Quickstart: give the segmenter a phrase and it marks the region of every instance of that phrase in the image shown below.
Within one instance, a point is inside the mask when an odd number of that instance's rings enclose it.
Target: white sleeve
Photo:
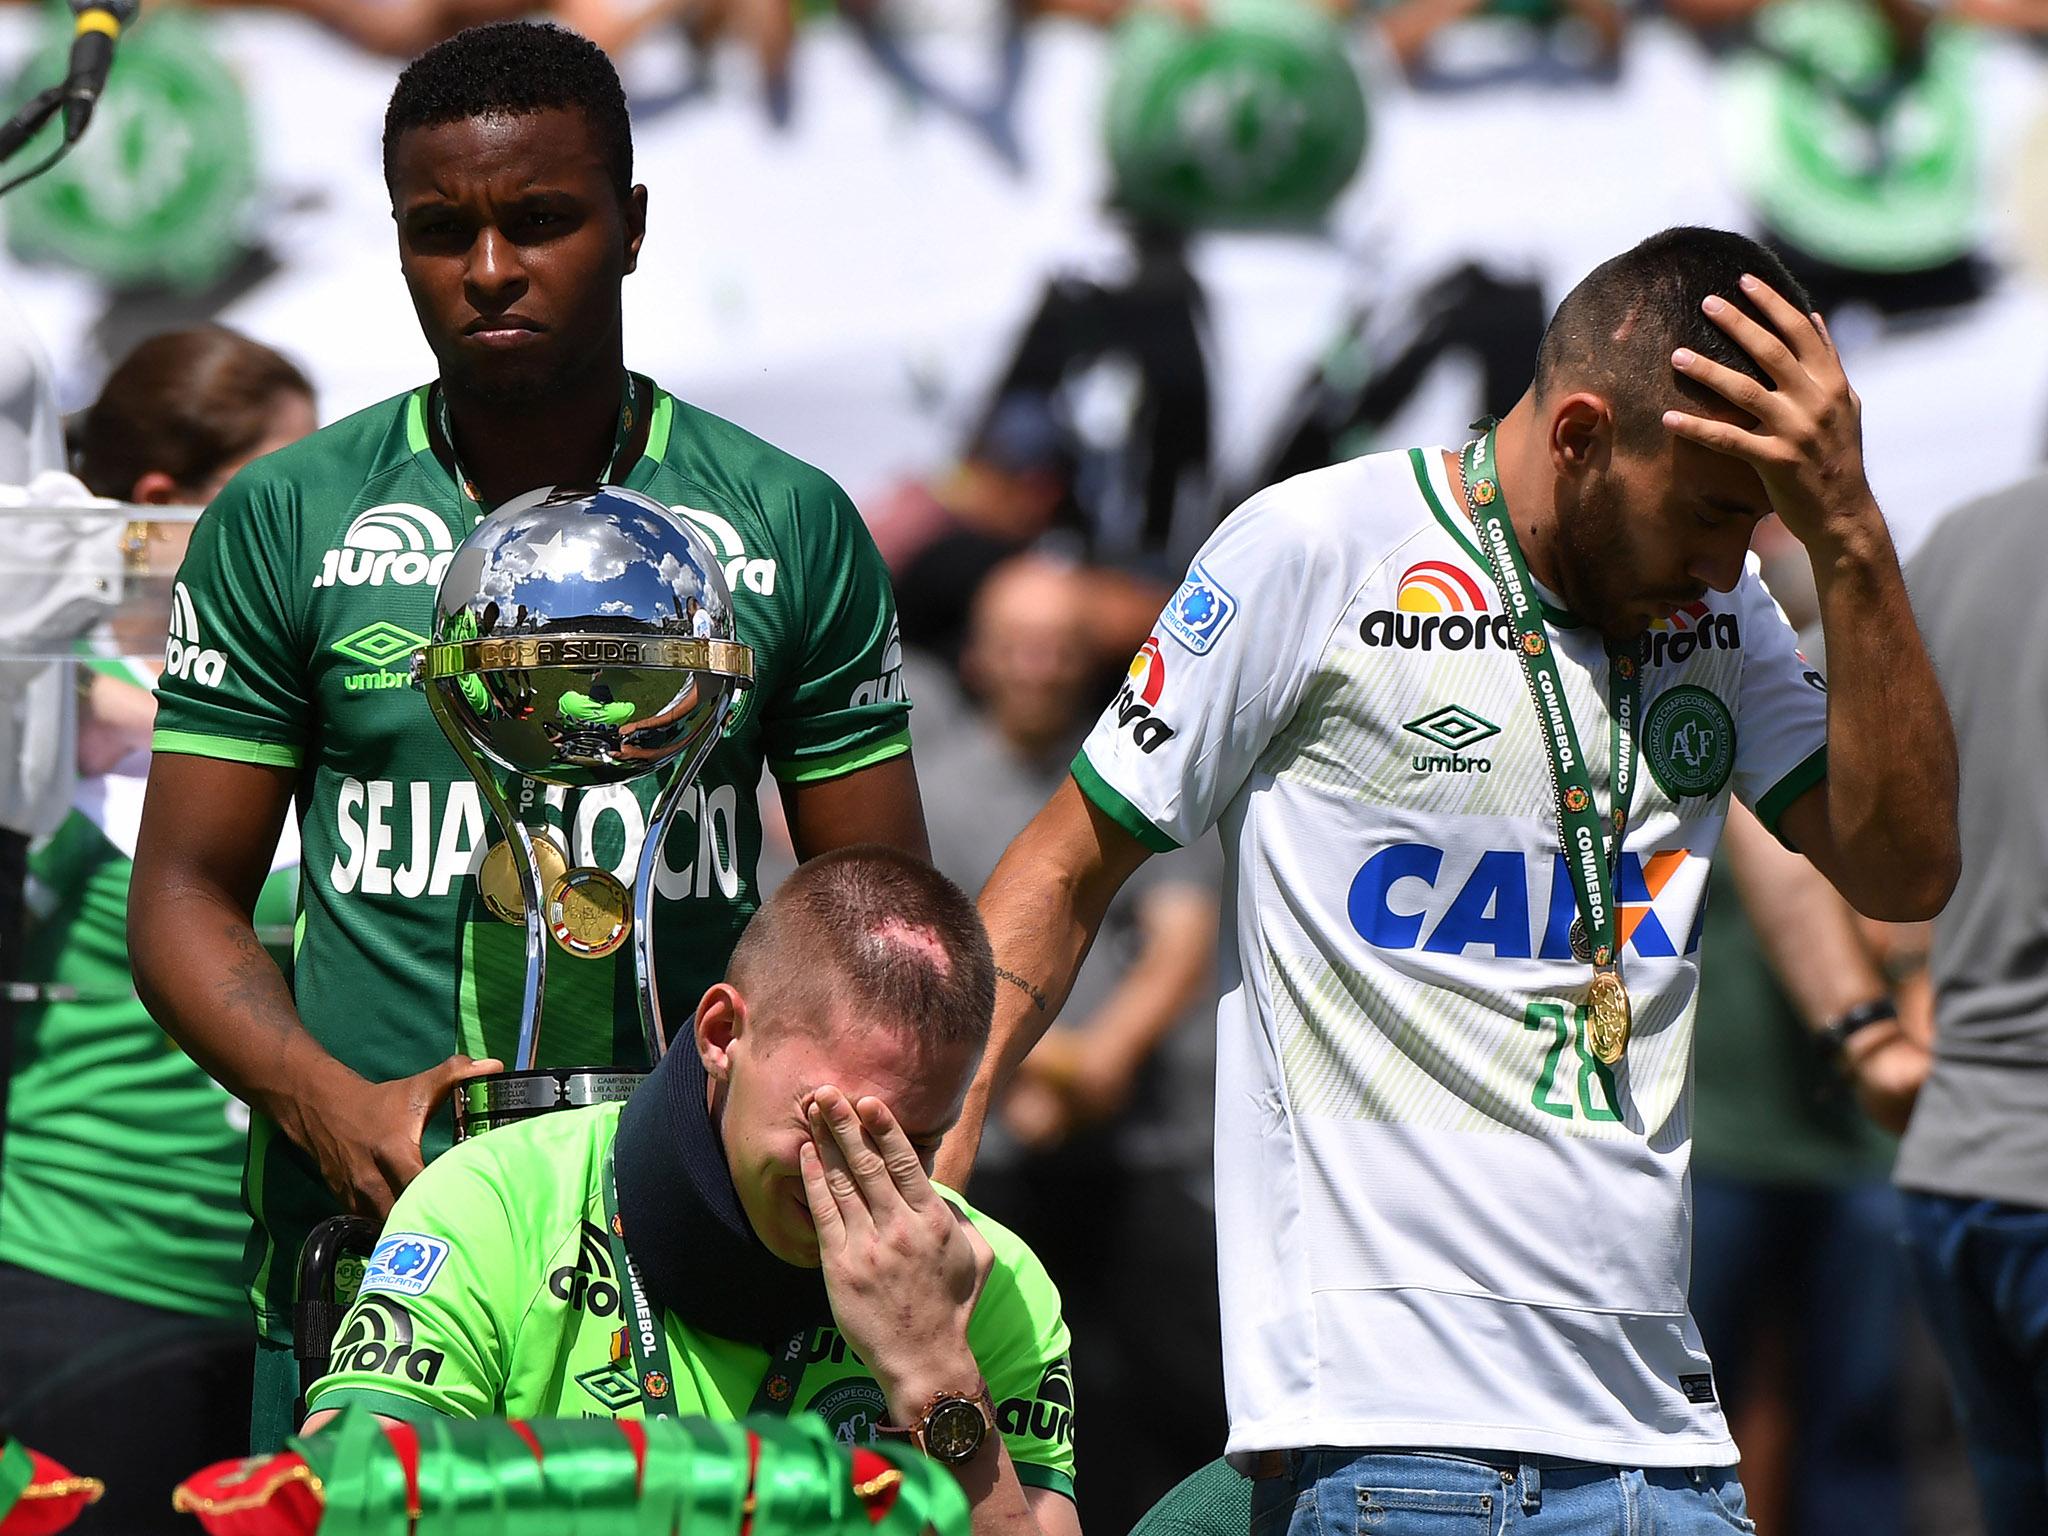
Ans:
[[[1328,471],[1264,490],[1243,504],[1212,535],[1140,650],[1113,702],[1096,723],[1073,764],[1073,776],[1094,804],[1147,846],[1158,852],[1196,841],[1218,820],[1273,737],[1290,719],[1345,603],[1343,563],[1327,531],[1342,512],[1320,490]]]
[[[1756,557],[1752,554],[1739,591],[1744,664],[1740,684],[1735,781],[1736,794],[1776,835],[1783,810],[1826,776],[1826,686],[1820,674],[1800,652],[1794,630],[1760,578]]]

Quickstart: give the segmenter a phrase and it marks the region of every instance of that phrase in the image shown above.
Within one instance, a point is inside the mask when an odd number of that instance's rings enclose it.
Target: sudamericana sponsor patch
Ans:
[[[1207,654],[1237,612],[1237,600],[1198,562],[1161,614],[1161,625],[1172,638],[1196,655]]]
[[[382,1292],[417,1297],[427,1291],[448,1257],[450,1248],[446,1241],[428,1235],[404,1232],[387,1234],[379,1241],[364,1272],[360,1293]]]

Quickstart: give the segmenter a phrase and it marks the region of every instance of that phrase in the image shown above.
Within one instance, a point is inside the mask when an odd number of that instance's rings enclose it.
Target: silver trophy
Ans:
[[[607,956],[631,940],[649,1066],[669,1044],[654,983],[652,905],[656,864],[679,797],[696,779],[752,674],[752,649],[735,641],[730,591],[704,537],[661,503],[620,486],[597,489],[546,488],[515,499],[484,518],[457,549],[438,589],[432,640],[415,654],[415,672],[436,719],[477,783],[503,837],[488,853],[479,874],[480,895],[495,916],[524,926],[526,969],[513,1071],[462,1084],[456,1098],[458,1139],[557,1108],[624,1099],[644,1073],[612,1066],[539,1069],[541,1002],[551,946],[582,959]],[[661,776],[630,889],[608,870],[573,866],[560,842],[516,815],[523,780],[579,788],[616,784],[651,774]]]

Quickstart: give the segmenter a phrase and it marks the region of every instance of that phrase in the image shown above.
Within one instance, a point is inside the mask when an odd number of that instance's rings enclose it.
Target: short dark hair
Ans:
[[[741,992],[770,987],[796,1011],[821,1018],[833,998],[848,1000],[865,1019],[899,1022],[927,1045],[986,1045],[994,1007],[994,963],[988,938],[972,900],[953,882],[918,858],[884,845],[843,847],[805,862],[788,878],[747,926],[729,962],[728,977]]]
[[[1540,346],[1535,381],[1539,399],[1559,389],[1593,388],[1615,408],[1618,440],[1638,452],[1662,441],[1661,416],[1666,409],[1703,405],[1725,413],[1730,406],[1719,394],[1680,375],[1670,365],[1671,352],[1682,346],[1772,387],[1771,379],[1743,348],[1700,309],[1704,298],[1718,294],[1770,329],[1776,330],[1739,288],[1739,280],[1746,272],[1762,279],[1804,313],[1813,309],[1809,294],[1772,250],[1746,236],[1707,227],[1671,227],[1596,267],[1564,299],[1550,321]]]
[[[387,109],[383,134],[383,162],[387,186],[391,179],[396,144],[402,132],[479,117],[524,115],[551,109],[581,110],[605,159],[622,203],[632,187],[632,142],[627,102],[615,68],[601,48],[571,30],[543,22],[505,22],[467,28],[418,56],[401,73]]]
[[[137,345],[114,369],[76,432],[78,476],[94,494],[120,499],[130,497],[139,478],[153,471],[167,474],[181,491],[196,492],[228,465],[248,455],[266,440],[280,398],[294,393],[313,400],[313,386],[294,364],[277,352],[223,326],[206,325],[158,333]]]

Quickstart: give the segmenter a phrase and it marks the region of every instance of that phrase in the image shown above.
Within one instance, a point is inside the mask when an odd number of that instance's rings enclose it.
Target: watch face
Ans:
[[[987,1424],[979,1405],[967,1399],[946,1399],[932,1409],[925,1422],[926,1453],[935,1460],[954,1465],[972,1458],[980,1448],[987,1434]]]

